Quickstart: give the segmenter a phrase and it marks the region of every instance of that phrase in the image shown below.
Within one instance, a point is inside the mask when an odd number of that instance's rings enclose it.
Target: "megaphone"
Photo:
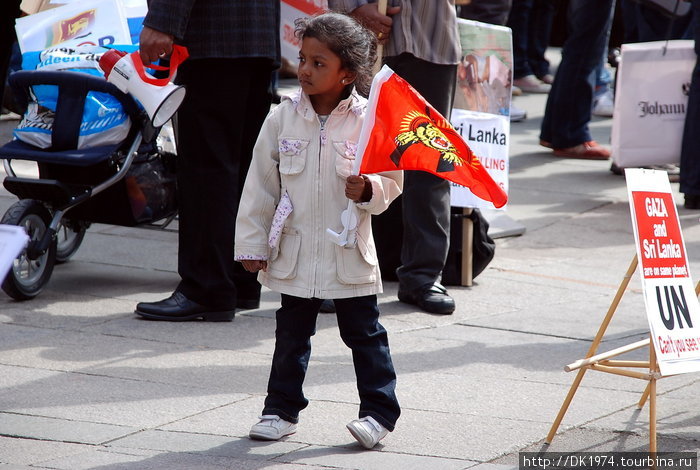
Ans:
[[[158,80],[146,72],[138,52],[127,53],[115,49],[111,49],[103,54],[99,61],[99,66],[108,81],[118,87],[122,92],[131,94],[140,102],[146,111],[154,127],[160,127],[172,117],[179,107],[185,96],[185,88],[174,84],[169,80],[176,68],[187,56],[187,50],[180,46],[174,45],[171,58],[170,77]],[[168,70],[163,67],[152,65],[148,66],[160,70]]]

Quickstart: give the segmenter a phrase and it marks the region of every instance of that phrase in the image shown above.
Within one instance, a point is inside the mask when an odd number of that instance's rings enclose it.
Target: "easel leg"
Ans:
[[[638,263],[638,259],[636,253],[620,285],[604,319],[602,322],[585,358],[588,358],[594,355],[602,339],[615,311],[619,304],[623,295],[626,290],[632,276],[637,268]],[[581,368],[578,372],[574,380],[545,441],[548,445],[551,443],[580,383],[587,368]]]
[[[658,365],[653,340],[650,340],[649,353],[650,374],[651,376],[649,383],[649,429],[650,437],[649,452],[653,453],[657,452],[656,425],[656,404],[657,392],[656,388],[657,384],[656,372],[658,371]]]
[[[651,382],[649,382],[646,387],[638,403],[637,408],[639,409],[643,408],[644,405],[649,396],[651,387]],[[653,348],[653,344],[650,344],[650,347]]]
[[[559,412],[553,423],[545,440],[547,444],[551,443],[576,392],[583,378],[586,368],[580,368],[561,407]]]

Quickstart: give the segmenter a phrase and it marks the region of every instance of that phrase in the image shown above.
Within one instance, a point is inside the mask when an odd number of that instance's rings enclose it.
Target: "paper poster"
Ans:
[[[636,169],[627,169],[625,173],[627,185],[638,258],[647,315],[652,339],[661,373],[664,376],[700,370],[700,306],[690,274],[683,237],[667,173],[663,171]]]
[[[491,177],[507,194],[508,190],[508,147],[510,135],[510,121],[499,116],[490,114],[459,109],[454,108],[452,113],[451,123],[480,161],[482,166],[486,169]],[[468,189],[455,183],[451,183],[451,205],[455,207],[474,207],[495,209],[494,204],[477,197]]]
[[[19,255],[26,245],[29,239],[23,227],[2,224],[0,227],[0,284],[4,279],[12,266],[15,259]]]
[[[131,38],[124,10],[119,0],[84,0],[75,3],[71,3],[16,19],[16,30],[20,49],[22,53],[43,50],[57,46],[74,47],[80,45],[89,45],[108,46],[112,44],[131,44]]]
[[[451,122],[461,135],[492,177],[507,193],[508,187],[510,124],[510,108],[513,64],[512,47],[512,34],[510,28],[462,19],[458,19],[458,24],[462,49],[462,58],[458,66],[457,85]],[[483,209],[495,209],[492,203],[474,196],[468,188],[453,184],[452,188],[451,205],[457,207],[475,207]]]
[[[328,9],[328,4],[327,0],[281,0],[281,51],[282,59],[286,67],[292,67],[295,69],[298,62],[300,43],[294,35],[294,21],[298,18],[309,17]]]

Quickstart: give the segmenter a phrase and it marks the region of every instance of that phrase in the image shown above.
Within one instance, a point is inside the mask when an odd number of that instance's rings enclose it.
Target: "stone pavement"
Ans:
[[[387,283],[379,302],[398,374],[398,396],[404,411],[395,430],[374,451],[363,451],[346,430],[345,423],[356,417],[358,404],[350,353],[339,339],[334,315],[320,315],[305,390],[311,404],[302,413],[298,432],[281,442],[252,442],[246,435],[262,408],[273,345],[277,293],[264,291],[260,310],[239,312],[233,323],[166,323],[141,321],[132,313],[136,302],[166,297],[176,285],[176,233],[93,225],[73,260],[56,267],[47,289],[33,301],[15,302],[0,292],[0,469],[160,469],[347,469],[494,470],[516,468],[519,450],[539,451],[575,375],[562,367],[584,356],[635,253],[624,178],[609,172],[610,162],[558,159],[536,144],[546,96],[516,97],[516,103],[528,111],[528,120],[512,125],[509,217],[527,228],[523,236],[497,239],[496,257],[471,288],[451,287],[459,308],[452,316],[433,316],[396,301],[397,284]],[[649,448],[648,407],[636,409],[645,381],[588,371],[548,451],[645,451]],[[658,450],[697,451],[700,446],[700,375],[686,374],[661,380],[658,387]],[[600,352],[645,338],[649,331],[636,272],[601,346]],[[691,266],[700,266],[700,213],[682,209],[682,196],[676,195]],[[598,142],[609,143],[611,120],[595,118],[591,126]],[[4,212],[16,199],[1,189],[0,211]],[[2,123],[4,142],[13,123]],[[646,351],[637,351],[628,357],[645,358]]]

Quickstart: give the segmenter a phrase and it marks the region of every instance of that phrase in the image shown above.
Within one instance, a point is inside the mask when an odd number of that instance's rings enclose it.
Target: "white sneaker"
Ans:
[[[551,85],[543,82],[538,79],[533,75],[528,75],[521,78],[514,79],[512,84],[518,87],[524,92],[531,93],[548,93],[551,89]]]
[[[260,440],[278,440],[283,437],[292,434],[296,432],[297,424],[289,422],[276,415],[262,415],[259,422],[251,427],[249,434],[249,438]]]
[[[609,90],[604,93],[598,97],[594,99],[594,104],[592,114],[597,116],[604,117],[612,117],[614,108],[614,99],[612,91]]]
[[[513,104],[511,102],[510,110],[510,114],[509,112],[511,122],[519,122],[525,120],[527,117],[527,112],[523,109],[517,107]]]
[[[373,418],[369,416],[367,416],[360,419],[351,421],[346,427],[357,441],[364,447],[367,449],[371,449],[390,432]]]

